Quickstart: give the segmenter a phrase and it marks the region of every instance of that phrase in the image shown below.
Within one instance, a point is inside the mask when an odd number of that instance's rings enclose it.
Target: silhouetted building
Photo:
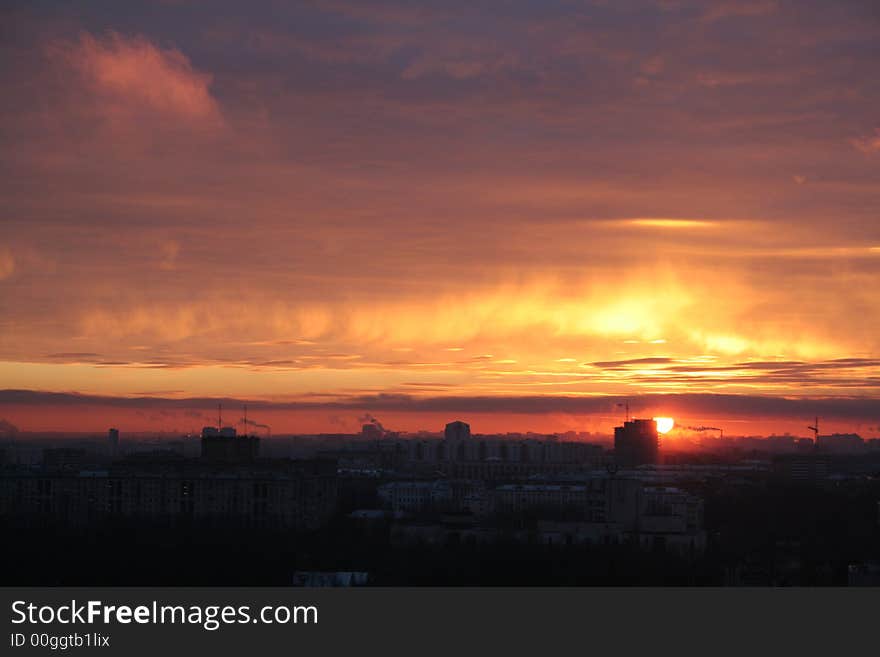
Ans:
[[[470,427],[467,423],[460,421],[454,421],[447,424],[445,428],[445,436],[446,440],[468,440],[471,436]]]
[[[805,453],[812,452],[815,446],[813,440],[809,438],[800,438],[796,440],[796,451],[801,453]]]
[[[605,468],[605,449],[598,445],[582,442],[528,439],[522,440],[500,437],[489,437],[476,435],[467,439],[453,438],[422,440],[411,439],[394,441],[402,453],[398,465],[411,472],[430,474],[440,472],[449,477],[492,480],[521,478],[539,474],[556,474]]]
[[[687,555],[702,553],[706,547],[706,533],[703,526],[703,499],[676,487],[648,486],[633,478],[594,474],[566,482],[504,484],[473,487],[456,503],[454,490],[460,482],[448,481],[394,482],[385,486],[381,496],[388,510],[412,513],[427,510],[435,513],[417,518],[396,515],[391,530],[391,542],[402,545],[420,543],[443,545],[453,542],[489,543],[510,540],[564,545],[587,544],[631,543],[645,549],[667,551]],[[532,529],[522,528],[511,533],[510,520],[520,521],[524,518],[531,518]],[[449,511],[441,513],[444,503]]]
[[[775,475],[784,481],[800,484],[819,484],[827,479],[830,471],[830,457],[820,453],[805,453],[801,454],[776,456],[773,460],[773,470]]]
[[[361,571],[334,571],[330,572],[316,571],[295,571],[293,577],[293,586],[300,587],[343,587],[364,586],[369,583],[369,573]]]
[[[90,460],[87,450],[80,448],[57,447],[43,449],[43,466],[48,470],[77,469],[85,466]]]
[[[816,447],[818,451],[834,454],[858,454],[862,453],[867,449],[864,440],[857,434],[839,434],[835,433],[830,435],[821,435],[817,437]]]
[[[659,436],[656,424],[652,419],[635,419],[625,422],[623,426],[615,428],[614,451],[616,464],[623,467],[632,467],[645,464],[656,464],[659,460]]]
[[[313,530],[325,524],[336,510],[337,496],[336,463],[327,460],[278,461],[244,465],[214,464],[196,460],[171,462],[116,462],[111,468],[98,470],[21,470],[5,473],[0,479],[0,518],[25,517],[31,522],[86,527],[105,522],[107,518],[132,518],[195,521],[234,526],[270,527],[297,530]]]
[[[108,431],[108,452],[111,457],[115,457],[118,455],[119,443],[119,430],[116,428],[110,428]]]
[[[706,536],[703,530],[704,502],[702,498],[677,488],[661,486],[645,486],[641,495],[637,530],[634,532],[643,548],[680,553],[701,552],[705,549]]]
[[[855,587],[876,587],[880,586],[880,562],[874,561],[869,562],[853,564],[848,565],[847,582],[848,586]]]
[[[255,436],[237,436],[234,427],[224,427],[218,431],[215,427],[204,427],[201,436],[201,457],[206,460],[219,462],[236,463],[244,463],[253,461],[259,456],[259,438]]]
[[[385,506],[396,512],[413,512],[442,509],[448,507],[452,500],[452,488],[449,482],[445,480],[438,480],[434,481],[393,481],[379,487],[377,493],[379,498]]]

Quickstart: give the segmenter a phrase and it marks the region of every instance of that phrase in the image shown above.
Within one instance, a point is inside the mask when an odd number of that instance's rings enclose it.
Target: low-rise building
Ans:
[[[295,529],[314,529],[325,523],[335,511],[337,495],[336,467],[334,462],[318,461],[278,461],[235,467],[228,465],[222,467],[198,461],[172,461],[164,463],[134,462],[116,464],[104,470],[17,470],[3,473],[0,477],[0,516],[28,518],[32,522],[61,522],[77,526],[88,526],[109,517],[184,520],[258,526],[273,526]]]
[[[450,507],[452,502],[452,488],[448,482],[443,480],[435,481],[393,481],[379,487],[377,492],[379,498],[387,508],[395,512],[415,512],[446,509]]]

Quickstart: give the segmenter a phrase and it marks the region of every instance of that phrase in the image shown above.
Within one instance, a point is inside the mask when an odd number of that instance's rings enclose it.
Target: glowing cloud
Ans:
[[[637,218],[633,219],[625,220],[625,223],[633,226],[651,228],[686,229],[692,229],[711,228],[717,226],[716,222],[704,220],[665,218]]]
[[[879,135],[867,108],[878,106],[874,27],[856,2],[828,11],[814,2],[585,2],[576,21],[568,4],[524,0],[502,17],[484,3],[279,3],[217,9],[132,0],[45,10],[40,3],[16,3],[3,44],[0,170],[0,381],[8,388],[117,395],[176,390],[174,395],[319,396],[321,400],[428,395],[432,385],[501,413],[516,413],[516,403],[492,407],[485,399],[563,396],[572,400],[547,412],[575,415],[585,399],[672,393],[874,398],[880,393],[880,225],[877,220]],[[680,405],[659,403],[645,411],[689,418]],[[730,35],[749,32],[748,50]]]
[[[131,111],[148,109],[190,120],[196,120],[215,124],[220,122],[219,108],[209,91],[212,76],[195,70],[187,57],[177,50],[159,48],[142,36],[126,37],[111,31],[107,36],[99,39],[88,33],[82,33],[78,41],[57,43],[50,47],[50,52],[63,58],[81,75],[84,80],[107,104],[106,111],[119,112],[123,107]]]
[[[3,280],[12,276],[15,270],[15,260],[11,252],[6,249],[0,248],[0,280]]]

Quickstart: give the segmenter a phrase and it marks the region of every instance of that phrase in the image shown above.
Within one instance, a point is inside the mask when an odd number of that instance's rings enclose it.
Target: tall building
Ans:
[[[624,467],[632,467],[645,464],[654,464],[659,462],[659,435],[655,421],[650,419],[636,419],[625,422],[623,426],[615,428],[614,451],[616,465]]]
[[[445,428],[445,440],[467,440],[471,436],[469,424],[461,421],[454,421],[447,424]]]
[[[203,428],[201,436],[201,457],[206,460],[220,462],[235,462],[239,463],[253,461],[259,456],[259,438],[255,436],[237,436],[235,429],[231,427],[223,427],[219,429],[208,426]]]
[[[119,439],[119,430],[116,428],[110,428],[108,431],[108,449],[110,457],[114,457],[118,455]]]

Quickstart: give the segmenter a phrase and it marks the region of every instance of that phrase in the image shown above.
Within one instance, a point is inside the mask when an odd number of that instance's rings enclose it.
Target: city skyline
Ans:
[[[880,436],[880,137],[876,69],[880,16],[874,2],[644,0],[623,4],[600,2],[422,3],[325,1],[287,5],[218,3],[209,12],[183,1],[71,7],[64,3],[9,2],[0,10],[2,221],[0,240],[0,418],[26,431],[187,429],[205,424],[219,400],[237,415],[241,403],[277,432],[353,431],[368,412],[396,431],[434,430],[459,416],[479,431],[610,432],[623,416],[617,405],[629,399],[639,416],[672,416],[683,425],[721,425],[731,434],[809,433],[806,427],[818,415],[828,430]]]

